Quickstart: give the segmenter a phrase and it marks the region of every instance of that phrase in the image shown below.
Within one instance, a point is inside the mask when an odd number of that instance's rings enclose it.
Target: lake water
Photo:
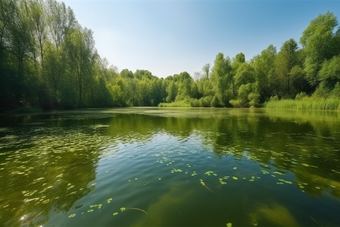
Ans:
[[[67,111],[36,115],[14,116],[0,116],[0,226],[281,226],[340,226],[340,112],[318,112],[272,111],[257,109],[194,109],[125,108],[118,109]]]

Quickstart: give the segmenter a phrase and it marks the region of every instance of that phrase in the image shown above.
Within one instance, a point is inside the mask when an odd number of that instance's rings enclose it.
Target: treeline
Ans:
[[[313,96],[326,98],[330,96],[340,98],[340,29],[336,30],[337,18],[330,12],[320,15],[312,21],[303,33],[300,42],[303,48],[298,48],[297,42],[292,39],[286,41],[278,52],[272,44],[247,63],[244,54],[239,52],[233,59],[218,52],[213,67],[208,64],[204,65],[202,71],[195,73],[193,78],[186,72],[162,78],[157,77],[147,70],[139,70],[135,72],[125,69],[120,72],[97,54],[92,31],[78,23],[72,10],[63,3],[55,0],[0,0],[0,110],[24,106],[33,106],[45,109],[60,109],[90,107],[180,105],[189,106],[240,107],[257,106],[270,99],[275,99]]]
[[[205,65],[201,72],[195,73],[195,81],[191,80],[184,82],[174,80],[175,76],[166,78],[166,80],[173,81],[167,89],[167,95],[166,102],[176,101],[175,103],[169,104],[161,104],[164,106],[188,105],[193,106],[207,106],[222,107],[227,106],[239,107],[260,106],[265,102],[270,100],[289,99],[310,99],[315,100],[336,99],[340,101],[340,29],[336,18],[333,13],[327,12],[312,20],[307,28],[303,31],[300,41],[302,48],[298,48],[298,44],[294,39],[290,39],[283,43],[279,51],[271,44],[259,54],[246,63],[244,53],[237,54],[233,59],[228,56],[225,57],[222,53],[218,53],[211,71],[209,64]],[[340,107],[340,102],[336,102],[336,106],[332,109]],[[183,87],[188,89],[183,93]]]
[[[110,89],[115,84],[116,72],[107,66],[107,62],[99,57],[95,48],[93,33],[90,29],[81,27],[76,19],[72,9],[55,0],[0,0],[0,71],[1,75],[0,92],[0,108],[3,109],[21,106],[36,106],[44,109],[61,108],[71,108],[93,106],[107,106],[115,104]]]

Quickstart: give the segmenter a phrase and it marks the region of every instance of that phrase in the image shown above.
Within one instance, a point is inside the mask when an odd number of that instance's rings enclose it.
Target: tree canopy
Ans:
[[[230,57],[222,53],[217,53],[213,66],[208,63],[202,66],[201,72],[196,72],[193,79],[188,72],[183,72],[163,78],[159,78],[146,69],[139,69],[133,72],[128,69],[120,71],[97,53],[92,30],[81,26],[78,22],[73,11],[62,2],[54,0],[0,0],[0,110],[24,106],[33,106],[48,110],[53,109],[92,107],[139,106],[156,106],[162,103],[185,102],[193,106],[212,107],[242,107],[257,106],[273,97],[282,98],[294,98],[301,93],[308,95],[326,97],[330,96],[339,98],[340,85],[340,31],[337,19],[332,12],[327,12],[316,17],[302,33],[300,40],[301,48],[294,39],[287,40],[278,51],[275,46],[271,45],[248,61],[242,52]]]

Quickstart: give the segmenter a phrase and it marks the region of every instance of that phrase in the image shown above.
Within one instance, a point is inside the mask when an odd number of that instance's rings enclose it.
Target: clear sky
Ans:
[[[272,44],[279,50],[282,44],[292,37],[298,42],[304,29],[309,25],[310,21],[322,13],[332,11],[340,21],[340,0],[236,0],[147,0],[64,0],[65,4],[73,9],[77,19],[82,26],[93,30],[97,50],[102,58],[106,57],[110,63],[118,67],[119,71],[126,68],[134,72],[138,69],[146,69],[159,77],[164,77],[186,71],[192,76],[197,71],[201,71],[203,65],[209,62],[212,66],[218,52],[222,52],[226,56],[234,57],[238,52],[244,52],[247,61]]]

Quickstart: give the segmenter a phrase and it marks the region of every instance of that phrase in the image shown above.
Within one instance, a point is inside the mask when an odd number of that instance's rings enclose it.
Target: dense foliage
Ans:
[[[298,48],[298,43],[293,39],[285,41],[278,53],[275,46],[271,45],[248,62],[242,52],[231,58],[219,52],[212,67],[208,64],[204,65],[201,72],[194,73],[194,79],[185,71],[163,79],[155,76],[147,70],[139,70],[135,72],[125,69],[119,72],[97,53],[92,31],[81,26],[76,19],[72,9],[55,0],[0,0],[0,110],[24,106],[32,106],[49,109],[92,107],[135,106],[179,106],[226,107],[230,106],[239,107],[259,106],[267,100],[308,97],[340,99],[340,31],[336,17],[330,12],[321,14],[312,21],[302,34],[300,41],[302,48]]]

